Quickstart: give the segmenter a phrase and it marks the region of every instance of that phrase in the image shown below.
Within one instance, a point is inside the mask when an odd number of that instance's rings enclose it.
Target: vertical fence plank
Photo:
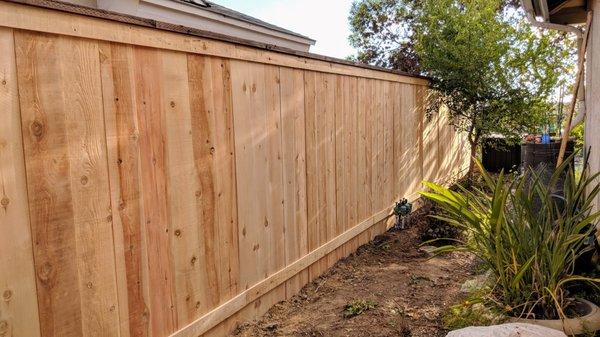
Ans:
[[[344,154],[348,166],[345,170],[346,200],[347,206],[346,219],[346,230],[351,228],[358,224],[360,220],[358,216],[358,202],[361,191],[358,187],[358,148],[359,144],[358,123],[358,78],[354,77],[349,77],[345,83],[344,90],[344,127],[345,141]],[[358,240],[355,238],[350,241],[347,248],[346,255],[355,251],[358,247]]]
[[[230,65],[225,59],[188,55],[189,77],[189,93],[192,111],[192,129],[196,174],[201,183],[198,193],[200,223],[196,224],[202,231],[203,240],[204,272],[209,283],[205,286],[206,298],[199,300],[205,311],[234,296],[239,282],[237,219],[233,133],[233,120],[231,104]]]
[[[344,231],[348,225],[348,219],[347,215],[351,207],[348,202],[349,186],[347,179],[347,173],[350,167],[346,150],[349,145],[347,140],[348,136],[346,132],[350,127],[347,123],[349,120],[346,115],[347,102],[346,98],[348,89],[349,78],[345,77],[339,77],[335,87],[335,149],[335,163],[336,175],[335,179],[336,193],[336,233],[340,233]],[[345,256],[346,250],[346,246],[341,246],[335,256],[336,261]]]
[[[305,73],[306,111],[307,163],[307,189],[309,232],[309,249],[314,250],[335,236],[336,226],[336,183],[335,154],[336,150],[335,141],[335,88],[337,80],[336,75],[309,72]],[[334,254],[323,258],[309,267],[309,276],[311,280],[319,276],[331,265],[335,262]]]
[[[236,177],[238,201],[240,268],[240,288],[245,289],[283,267],[285,263],[284,248],[283,175],[281,148],[281,125],[279,79],[279,68],[268,65],[232,62],[231,69],[232,93],[235,135]],[[255,304],[257,312],[263,312],[278,300],[285,297],[285,285],[265,296]]]
[[[168,217],[168,222],[173,260],[173,272],[175,292],[174,300],[177,311],[177,326],[189,323],[196,317],[217,305],[219,301],[215,260],[216,228],[212,217],[214,213],[214,189],[210,167],[210,147],[207,147],[207,141],[210,137],[206,114],[192,116],[190,105],[190,90],[188,80],[188,56],[183,53],[161,51],[160,55],[162,68],[155,70],[159,72],[162,94],[161,110],[165,111],[165,138]]]
[[[16,32],[17,59],[19,70],[19,91],[23,93],[21,101],[32,225],[36,245],[34,249],[38,281],[38,298],[41,316],[41,328],[45,335],[85,335],[90,336],[119,335],[119,323],[110,201],[99,64],[97,42],[21,32]]]
[[[146,290],[149,294],[150,325],[153,336],[163,336],[172,333],[177,325],[173,268],[173,259],[170,240],[167,199],[167,164],[165,144],[165,112],[163,108],[162,85],[160,73],[162,66],[160,51],[136,46],[134,50],[134,71],[136,82],[136,95],[137,107],[136,116],[138,121],[140,137],[139,143],[142,192],[142,221],[145,231],[145,241],[148,263],[147,267],[148,279],[148,286]]]
[[[318,74],[323,76],[319,82],[322,86],[322,90],[321,103],[322,109],[319,114],[321,118],[322,132],[322,142],[323,146],[321,156],[322,160],[320,163],[323,190],[320,196],[321,204],[325,207],[323,210],[324,231],[322,231],[323,237],[320,243],[321,246],[338,235],[338,229],[336,213],[336,153],[335,124],[336,88],[338,79],[338,75],[332,74]],[[338,259],[336,252],[333,252],[323,259],[323,269],[321,273],[332,266]]]
[[[306,144],[307,198],[307,241],[309,252],[319,247],[319,203],[317,189],[318,189],[317,174],[319,160],[316,150],[319,142],[317,136],[317,129],[318,125],[317,116],[317,72],[305,71],[304,79],[305,93],[305,130]],[[309,267],[309,281],[313,281],[316,265]]]
[[[150,336],[149,315],[147,294],[144,290],[148,284],[147,274],[142,271],[147,269],[147,255],[144,244],[144,225],[142,221],[140,156],[139,141],[139,129],[136,113],[137,109],[134,55],[134,47],[120,44],[104,43],[100,45],[101,70],[108,155],[108,167],[111,185],[111,193],[116,262],[122,332],[121,336],[144,337]]]
[[[70,335],[82,335],[81,299],[78,278],[71,188],[69,180],[68,139],[64,112],[65,106],[63,95],[57,37],[26,32],[15,31],[15,40],[18,70],[18,80],[27,175],[32,233],[34,241],[34,256],[36,264],[37,290],[40,314],[40,324],[45,336]]]
[[[62,79],[65,101],[65,119],[67,127],[71,190],[73,194],[73,209],[75,225],[78,272],[82,311],[83,335],[92,336],[119,335],[118,299],[116,285],[116,270],[114,254],[114,240],[112,234],[112,220],[106,148],[105,130],[102,99],[98,44],[94,41],[62,37],[61,42],[61,56],[63,60]]]
[[[285,244],[286,265],[292,263],[308,253],[307,228],[306,161],[304,94],[304,71],[287,68],[280,68],[281,76],[281,97],[282,135],[284,200]],[[303,271],[286,282],[286,297],[289,298],[299,291],[308,280],[308,271]]]
[[[13,30],[5,28],[0,28],[0,65],[0,143],[0,282],[0,335],[13,336],[40,336],[40,330],[32,245],[32,237],[30,228],[26,178],[22,146],[21,117],[20,115]]]
[[[361,78],[358,81],[358,138],[358,184],[359,188],[358,211],[358,222],[362,221],[372,214],[373,197],[371,192],[372,188],[372,169],[371,165],[372,159],[372,109],[372,89],[373,80]],[[369,241],[371,236],[371,230],[368,230],[359,236],[359,246]]]

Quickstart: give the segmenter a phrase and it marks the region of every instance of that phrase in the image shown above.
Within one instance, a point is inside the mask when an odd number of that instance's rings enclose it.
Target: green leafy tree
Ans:
[[[575,52],[574,40],[563,33],[540,30],[531,26],[526,20],[517,0],[357,0],[353,4],[349,18],[352,31],[350,42],[358,50],[354,60],[389,68],[427,75],[432,78],[433,93],[430,98],[429,113],[437,113],[442,105],[447,107],[450,122],[457,130],[465,132],[472,149],[473,157],[477,153],[481,140],[492,134],[501,134],[515,141],[521,132],[537,131],[548,122],[548,111],[552,110],[551,96],[555,95],[558,87],[572,80]]]
[[[420,14],[422,0],[360,0],[353,3],[349,17],[352,33],[349,39],[350,43],[357,51],[357,55],[352,57],[355,61],[413,73],[420,72],[418,56],[415,49],[413,37],[416,21]]]
[[[354,0],[349,17],[351,32],[349,39],[350,44],[357,50],[357,54],[349,58],[360,62],[413,73],[420,73],[420,61],[415,49],[414,38],[415,26],[420,15],[422,15],[423,0]],[[517,8],[521,0],[506,0],[502,3],[504,8]]]
[[[443,105],[450,116],[450,123],[457,129],[464,132],[471,147],[471,153],[474,158],[482,139],[497,132],[515,141],[520,134],[543,125],[546,112],[551,109],[550,98],[558,84],[566,80],[563,75],[571,68],[569,42],[561,33],[534,30],[516,9],[507,7],[501,0],[423,0],[422,13],[417,20],[415,32],[415,46],[423,72],[432,78],[432,94],[428,105],[430,113],[436,113]],[[474,164],[472,160],[469,171],[473,172]]]

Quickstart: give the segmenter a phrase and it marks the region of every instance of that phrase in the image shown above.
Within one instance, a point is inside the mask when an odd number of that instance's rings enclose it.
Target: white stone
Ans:
[[[566,337],[566,335],[561,331],[531,324],[517,323],[506,324],[484,327],[469,327],[458,330],[452,331],[446,337]]]

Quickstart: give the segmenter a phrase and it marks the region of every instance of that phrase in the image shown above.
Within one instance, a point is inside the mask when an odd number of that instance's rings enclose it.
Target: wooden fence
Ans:
[[[14,3],[0,2],[0,331],[0,336],[172,336],[225,335],[239,321],[256,318],[277,302],[289,298],[308,282],[390,226],[383,220],[398,197],[415,198],[422,179],[441,180],[457,174],[466,164],[463,144],[441,117],[426,119],[422,105],[428,82],[423,79],[258,49],[240,45]]]

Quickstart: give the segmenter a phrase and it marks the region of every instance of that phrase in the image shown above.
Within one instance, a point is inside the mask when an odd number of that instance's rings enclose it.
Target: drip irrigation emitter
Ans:
[[[393,214],[395,215],[395,226],[394,224],[395,229],[402,230],[406,228],[406,224],[410,222],[410,215],[412,211],[412,203],[408,202],[407,198],[403,198],[403,199],[396,203],[393,210]]]

